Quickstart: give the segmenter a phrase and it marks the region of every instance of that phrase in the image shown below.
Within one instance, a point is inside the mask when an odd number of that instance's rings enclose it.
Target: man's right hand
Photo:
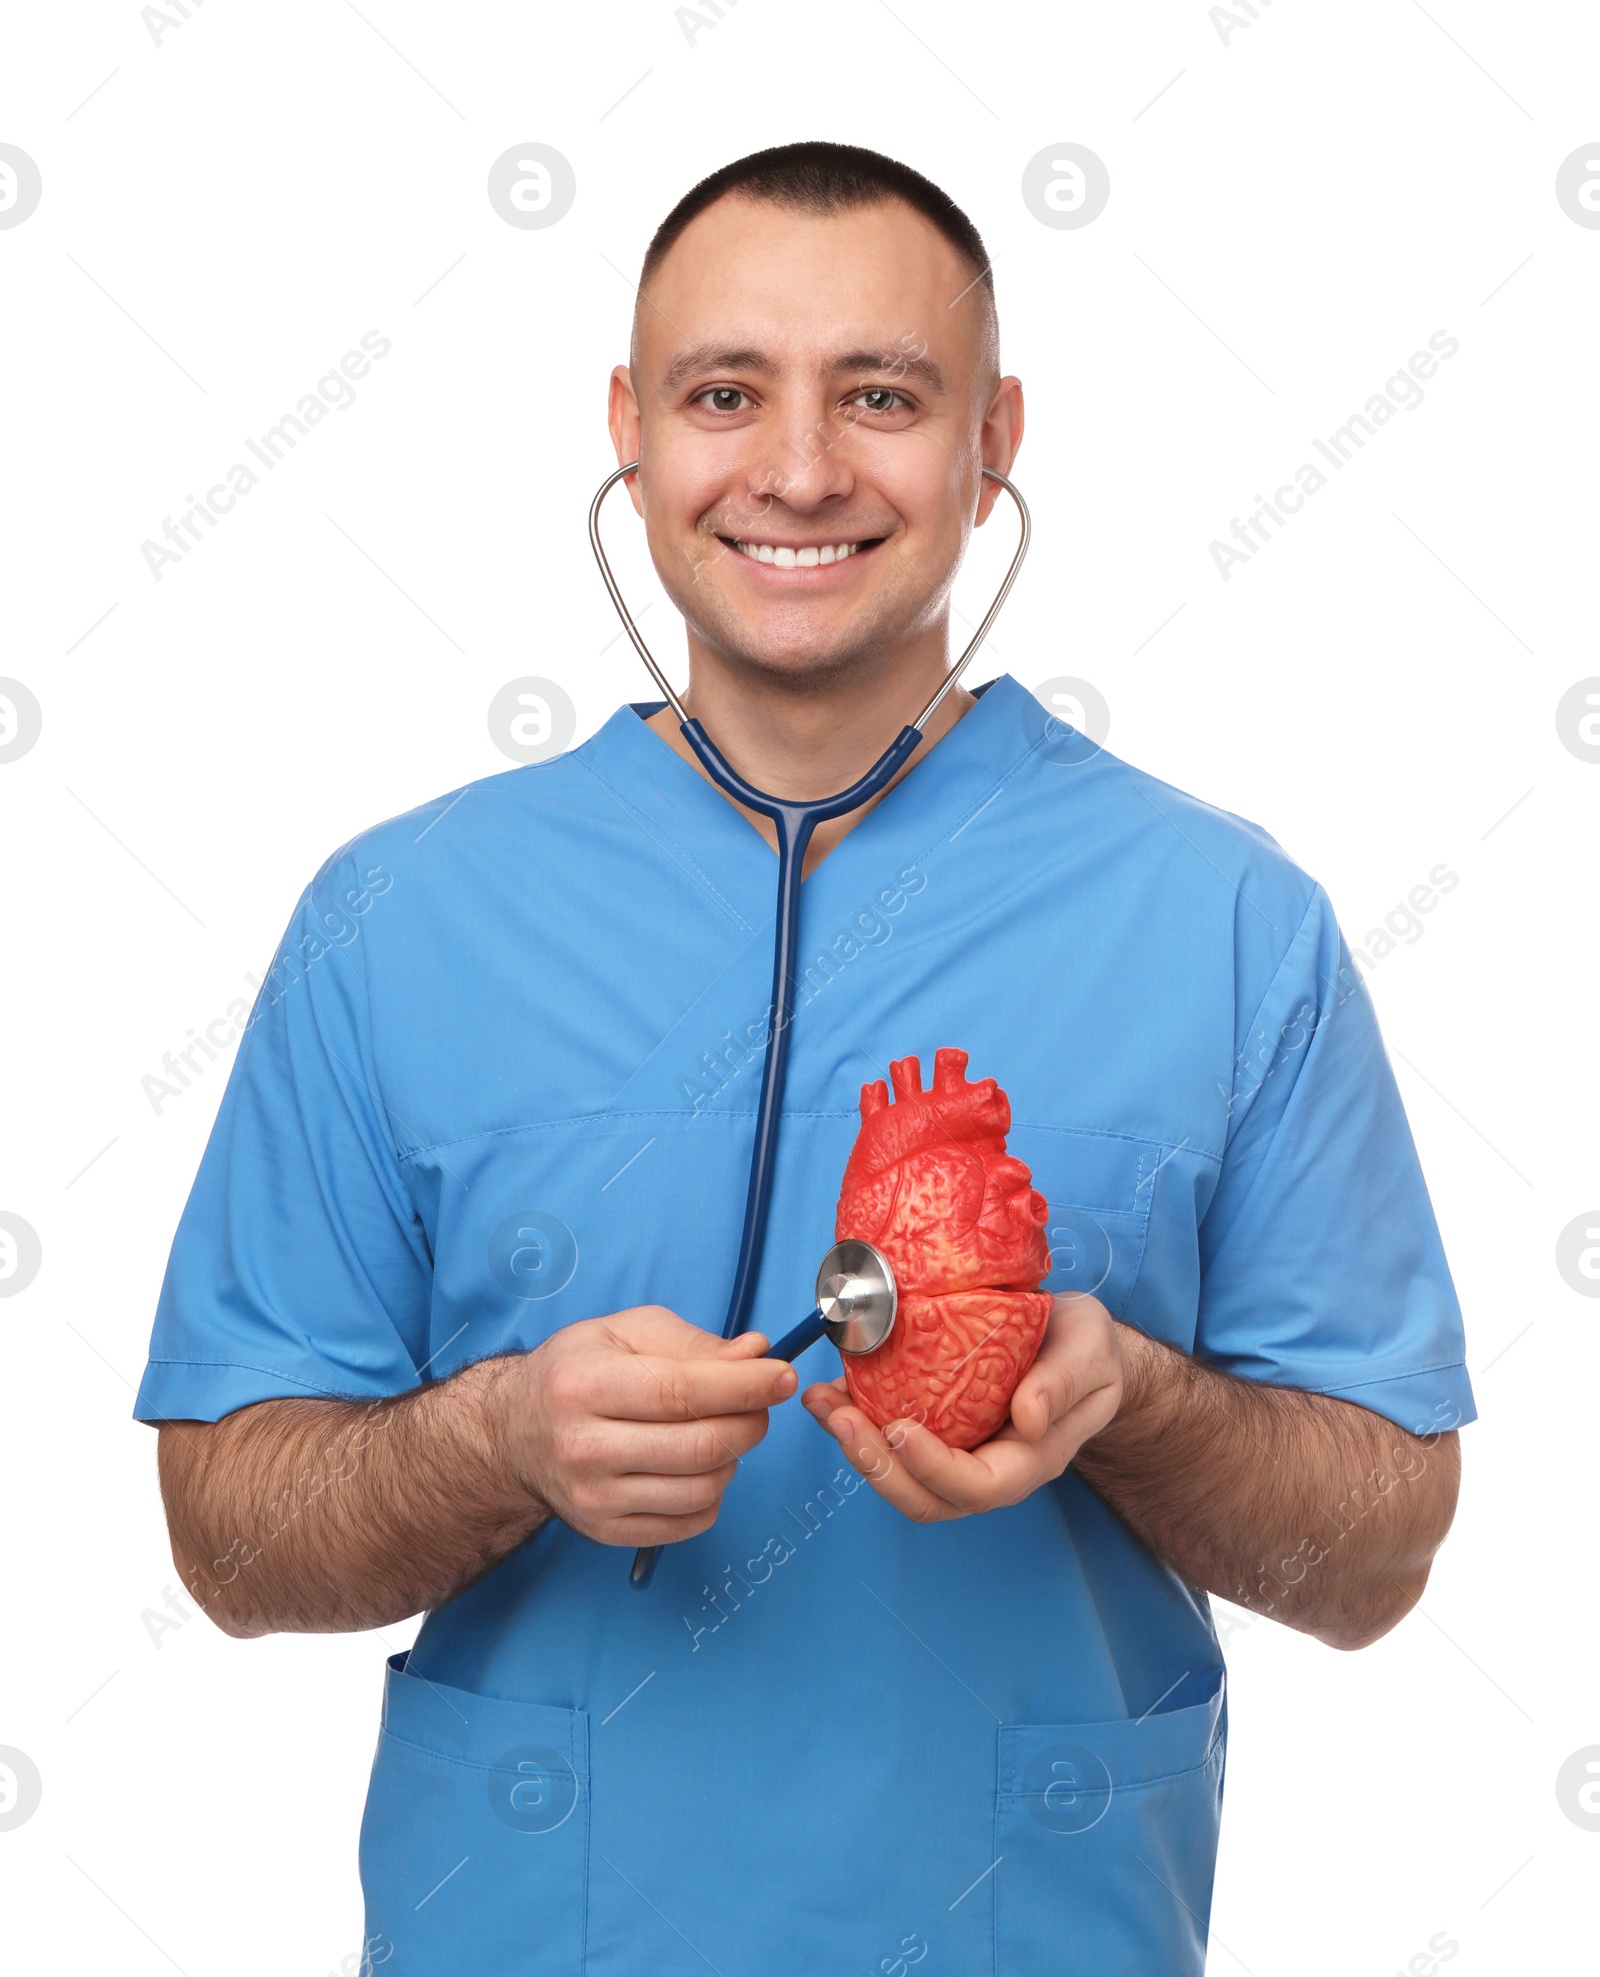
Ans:
[[[632,1547],[673,1543],[698,1535],[713,1524],[739,1459],[767,1434],[769,1408],[795,1393],[799,1379],[788,1363],[763,1358],[771,1341],[752,1331],[728,1341],[652,1304],[566,1325],[531,1352],[499,1360],[489,1403],[492,1429],[510,1473],[564,1523],[601,1544]]]
[[[618,1547],[672,1543],[700,1534],[713,1523],[739,1458],[766,1435],[768,1409],[797,1390],[797,1376],[786,1362],[762,1358],[769,1341],[753,1331],[726,1342],[656,1305],[566,1325],[535,1349],[475,1361],[449,1377],[395,1396],[361,1402],[296,1396],[261,1400],[210,1423],[176,1418],[160,1425],[160,1468],[175,1563],[192,1595],[225,1632],[243,1638],[276,1631],[340,1631],[383,1626],[442,1605],[482,1577],[553,1515],[589,1538]]]

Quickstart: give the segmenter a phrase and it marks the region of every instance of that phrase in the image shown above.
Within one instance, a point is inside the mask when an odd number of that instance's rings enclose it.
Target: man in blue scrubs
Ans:
[[[719,1337],[741,1220],[769,988],[774,862],[769,831],[710,784],[659,707],[625,705],[581,748],[456,790],[341,847],[306,887],[258,1000],[173,1249],[136,1414],[156,1423],[173,1550],[188,1587],[229,1634],[366,1629],[427,1612],[413,1650],[392,1658],[360,1850],[369,1934],[396,1973],[745,1974],[1200,1972],[1221,1805],[1226,1709],[1210,1591],[1346,1649],[1377,1639],[1418,1600],[1456,1501],[1459,1424],[1473,1417],[1459,1310],[1391,1071],[1326,896],[1262,830],[1146,777],[1056,720],[1006,675],[947,698],[901,778],[869,809],[817,832],[803,895],[803,966],[756,1333]],[[740,161],[689,193],[650,247],[629,364],[613,374],[609,423],[660,576],[687,623],[691,711],[757,786],[807,796],[851,783],[930,696],[947,668],[950,580],[1022,439],[1021,385],[999,372],[991,275],[971,223],[928,181],[869,151],[799,144]],[[1050,1203],[1052,1321],[999,1436],[955,1452],[913,1422],[878,1430],[850,1403],[826,1342],[793,1369],[758,1355],[808,1309],[866,1082],[948,1045],[1010,1093],[1011,1146]],[[666,1547],[647,1592],[628,1584],[637,1545]]]

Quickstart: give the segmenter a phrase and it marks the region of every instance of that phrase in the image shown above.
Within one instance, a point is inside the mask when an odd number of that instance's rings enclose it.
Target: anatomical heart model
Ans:
[[[836,1219],[836,1239],[866,1240],[884,1253],[893,1269],[899,1294],[895,1326],[885,1343],[869,1353],[842,1355],[851,1400],[881,1428],[898,1419],[919,1419],[950,1447],[970,1449],[991,1438],[1008,1418],[1011,1395],[1038,1352],[1053,1301],[1036,1287],[1052,1266],[1045,1232],[1048,1210],[1024,1163],[1006,1154],[1005,1136],[1011,1124],[1010,1103],[993,1078],[966,1081],[967,1052],[947,1047],[936,1052],[933,1089],[924,1092],[916,1057],[890,1063],[895,1103],[881,1080],[862,1087],[860,1130],[846,1167]]]

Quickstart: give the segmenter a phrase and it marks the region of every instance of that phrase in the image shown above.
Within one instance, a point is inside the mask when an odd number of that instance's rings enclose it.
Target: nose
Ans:
[[[846,443],[850,426],[817,402],[790,407],[776,419],[751,429],[756,443],[748,471],[749,494],[762,513],[778,502],[797,514],[809,514],[831,502],[846,500],[855,490],[855,474]]]

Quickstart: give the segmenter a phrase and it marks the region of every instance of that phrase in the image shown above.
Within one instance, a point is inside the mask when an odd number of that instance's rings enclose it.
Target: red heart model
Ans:
[[[1005,1153],[1010,1103],[993,1078],[967,1082],[965,1050],[937,1049],[933,1089],[922,1090],[920,1061],[913,1057],[890,1063],[894,1105],[882,1080],[862,1086],[860,1130],[846,1167],[836,1218],[836,1239],[865,1239],[889,1258],[899,1294],[895,1327],[884,1344],[867,1354],[842,1354],[850,1398],[881,1428],[898,1419],[919,1419],[950,1447],[970,1449],[991,1438],[1008,1418],[1011,1395],[1038,1352],[1053,1301],[1036,1287],[1052,1266],[1045,1231],[1048,1209],[1025,1164]]]

